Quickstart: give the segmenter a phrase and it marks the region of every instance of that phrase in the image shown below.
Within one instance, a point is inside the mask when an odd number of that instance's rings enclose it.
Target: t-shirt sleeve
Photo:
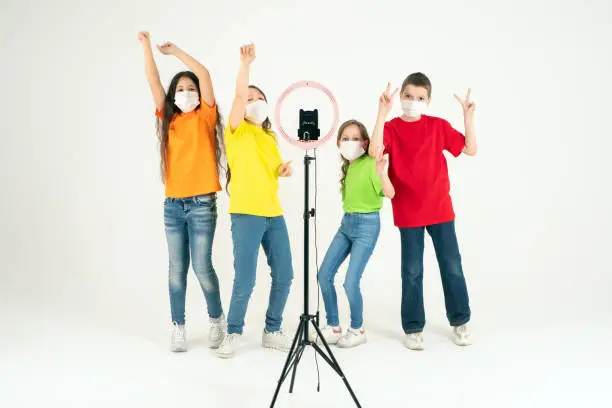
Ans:
[[[465,139],[464,135],[452,127],[448,121],[442,119],[442,133],[444,140],[444,149],[450,152],[455,157],[459,156],[462,152],[465,145]]]
[[[207,105],[204,101],[201,101],[199,112],[202,118],[212,125],[216,125],[217,119],[218,119],[217,114],[217,106],[215,101],[211,106]]]
[[[383,135],[383,144],[385,148],[385,153],[391,154],[392,139],[394,134],[394,130],[391,124],[391,122],[386,122],[384,126]]]
[[[224,134],[224,139],[226,147],[227,149],[231,144],[232,142],[238,138],[244,133],[244,129],[247,123],[243,120],[236,129],[232,132],[230,124],[228,123],[225,129]]]
[[[370,179],[375,192],[378,196],[384,196],[382,183],[380,177],[377,172],[376,169],[376,162],[373,158],[371,161],[370,169],[369,174],[370,172]]]

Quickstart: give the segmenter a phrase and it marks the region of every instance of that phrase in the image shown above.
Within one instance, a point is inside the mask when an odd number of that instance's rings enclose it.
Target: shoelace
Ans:
[[[174,337],[176,341],[181,341],[181,342],[185,340],[185,333],[184,329],[180,327],[177,323],[174,323],[174,332],[173,330]]]
[[[233,341],[237,336],[236,334],[232,333],[231,334],[227,334],[224,339],[222,346],[224,345],[228,345],[233,342]]]
[[[420,343],[421,341],[422,343],[422,335],[419,333],[414,333],[410,335],[410,338],[415,341]]]
[[[225,325],[223,321],[215,322],[213,321],[211,326],[212,332],[213,335],[218,336],[222,335],[225,330]]]
[[[350,341],[350,338],[359,336],[361,333],[361,331],[350,328],[349,328],[344,336],[343,336],[345,341]]]
[[[468,335],[468,333],[467,326],[463,325],[456,329],[456,333],[461,337],[467,337]]]
[[[351,328],[347,331],[346,336],[348,339],[349,335],[358,336],[362,333],[361,332],[360,330],[356,330]]]

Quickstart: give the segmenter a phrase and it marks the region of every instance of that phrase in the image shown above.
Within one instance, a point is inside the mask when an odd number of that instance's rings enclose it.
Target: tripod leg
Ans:
[[[313,347],[317,353],[321,355],[323,358],[330,366],[340,377],[344,383],[349,392],[357,407],[362,408],[359,402],[343,372],[341,368],[331,352],[329,358],[322,349],[317,345],[313,343]]]
[[[270,408],[273,408],[277,399],[279,392],[283,382],[287,375],[288,368],[293,358],[295,353],[299,352],[298,348],[296,348],[299,339],[303,332],[304,328],[307,323],[305,320],[300,320],[300,322],[292,343],[292,345],[287,357],[286,361],[279,380],[271,403]]]
[[[293,391],[297,368],[302,356],[305,349],[305,346],[304,346],[299,347],[299,348],[297,356],[293,366],[293,370],[289,391],[289,393],[292,393]]]
[[[325,354],[321,348],[316,344],[312,344],[312,345],[316,352],[320,354],[323,358],[330,366],[341,378],[350,394],[357,407],[362,408],[356,396],[344,374],[339,364],[335,358],[330,348],[322,334],[318,326],[313,322],[314,327],[318,334],[324,347],[329,355],[329,357]]]

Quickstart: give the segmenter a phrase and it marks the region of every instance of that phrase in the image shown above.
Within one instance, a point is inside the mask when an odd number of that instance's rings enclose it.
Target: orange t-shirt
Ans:
[[[216,103],[209,107],[206,103],[202,102],[193,112],[176,114],[170,124],[167,157],[166,182],[166,197],[173,198],[184,198],[221,191],[217,169],[215,149],[215,127],[217,119]],[[156,116],[161,119],[162,115],[161,111],[156,110]]]

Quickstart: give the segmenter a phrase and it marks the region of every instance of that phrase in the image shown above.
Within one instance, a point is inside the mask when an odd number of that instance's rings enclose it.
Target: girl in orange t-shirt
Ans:
[[[169,289],[172,320],[171,351],[187,351],[185,332],[185,302],[187,275],[190,259],[206,300],[211,324],[209,335],[209,347],[218,347],[223,340],[226,328],[226,321],[220,299],[219,282],[212,264],[212,248],[217,219],[216,192],[221,190],[219,179],[222,155],[222,127],[215,100],[209,71],[197,61],[172,43],[166,43],[156,48],[164,55],[174,55],[191,70],[175,74],[166,92],[161,83],[152,51],[149,32],[140,32],[138,37],[144,52],[146,74],[156,106],[157,125],[161,157],[161,170],[166,189],[164,205],[164,220],[169,253]]]

